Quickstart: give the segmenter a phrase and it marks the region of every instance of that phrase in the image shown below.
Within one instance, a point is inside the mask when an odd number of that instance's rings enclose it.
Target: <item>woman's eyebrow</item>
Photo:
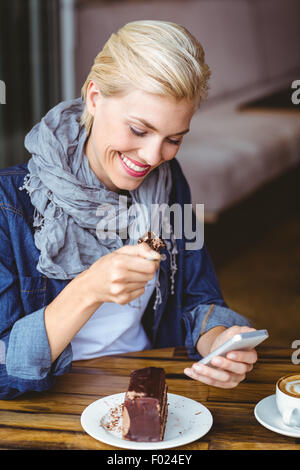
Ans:
[[[157,132],[159,131],[152,125],[152,124],[141,118],[136,116],[128,116],[131,118],[139,120],[139,121],[147,127]],[[189,132],[190,129],[186,129],[186,130],[176,133],[170,134],[173,136],[178,135],[182,135],[188,132]]]

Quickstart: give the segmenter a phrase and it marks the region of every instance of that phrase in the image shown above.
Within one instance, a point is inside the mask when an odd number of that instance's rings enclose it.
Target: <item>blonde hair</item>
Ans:
[[[196,109],[200,106],[200,102],[207,97],[208,89],[208,81],[210,77],[210,70],[205,61],[205,54],[201,45],[189,31],[183,26],[170,22],[151,20],[141,20],[125,24],[117,33],[113,33],[95,59],[88,76],[81,90],[81,97],[86,101],[87,90],[90,80],[94,81],[102,95],[106,97],[124,94],[133,89],[139,89],[146,92],[173,97],[178,100],[185,98],[189,100],[195,100]],[[87,134],[89,134],[93,123],[93,118],[85,106],[80,123],[86,127]]]

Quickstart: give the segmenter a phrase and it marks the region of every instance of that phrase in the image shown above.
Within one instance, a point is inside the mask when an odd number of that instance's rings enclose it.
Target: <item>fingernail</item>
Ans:
[[[160,254],[152,250],[153,251],[150,251],[148,255],[147,254],[146,259],[154,261],[158,261],[160,258]]]
[[[157,251],[151,250],[150,255],[157,259],[160,257],[159,253],[155,252]]]
[[[217,357],[212,360],[213,364],[219,366],[217,365],[221,365],[222,361],[222,359]]]
[[[236,354],[232,353],[229,353],[227,357],[230,359],[236,359]]]

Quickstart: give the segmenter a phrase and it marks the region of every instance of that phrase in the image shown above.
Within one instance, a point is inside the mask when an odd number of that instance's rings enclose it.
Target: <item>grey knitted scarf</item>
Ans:
[[[84,146],[87,136],[84,126],[79,125],[84,105],[82,98],[72,100],[61,102],[49,111],[32,129],[25,137],[25,146],[32,156],[28,162],[29,173],[25,177],[23,186],[18,189],[27,191],[34,207],[34,242],[40,253],[37,270],[50,278],[61,279],[71,279],[90,267],[95,261],[106,254],[119,248],[126,244],[134,244],[149,229],[150,214],[154,204],[168,204],[172,183],[171,169],[168,162],[163,163],[149,174],[138,188],[128,193],[128,198],[109,190],[96,176],[91,169],[87,158],[84,154]],[[171,260],[171,293],[174,293],[174,277],[176,270],[176,244],[171,226],[169,239],[164,238]],[[118,228],[118,233],[111,234],[103,226],[103,215],[107,208],[106,220],[108,225],[113,222]],[[159,285],[159,276],[156,276],[156,296],[154,310],[161,301],[161,295]],[[138,217],[129,216],[133,205],[140,205],[148,210],[140,210]],[[158,216],[159,222],[156,232],[161,237],[163,219]],[[120,235],[125,229],[129,235],[124,243]]]

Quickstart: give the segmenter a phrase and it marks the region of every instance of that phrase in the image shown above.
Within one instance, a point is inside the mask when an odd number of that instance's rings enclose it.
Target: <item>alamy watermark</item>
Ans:
[[[0,104],[6,104],[6,86],[4,81],[0,80]]]
[[[173,234],[175,240],[184,238],[185,242],[185,248],[188,250],[198,250],[202,248],[204,243],[204,204],[195,204],[195,211],[192,204],[184,204],[183,206],[177,203],[171,205],[154,203],[149,208],[146,204],[138,203],[132,204],[128,209],[127,200],[127,196],[120,195],[118,205],[108,204],[100,204],[96,211],[96,216],[100,218],[96,228],[96,234],[99,240],[122,238],[126,240],[128,237],[134,239],[144,235],[145,231],[149,230],[159,235],[162,239],[167,240],[171,238]]]
[[[299,365],[300,363],[300,340],[294,340],[291,346],[292,349],[294,349],[296,350],[292,353],[291,360],[294,365]]]
[[[0,364],[5,364],[6,347],[4,341],[2,340],[0,340]]]
[[[295,105],[299,105],[300,103],[300,80],[294,80],[292,83],[291,88],[296,90],[292,93],[291,97],[292,103]]]

